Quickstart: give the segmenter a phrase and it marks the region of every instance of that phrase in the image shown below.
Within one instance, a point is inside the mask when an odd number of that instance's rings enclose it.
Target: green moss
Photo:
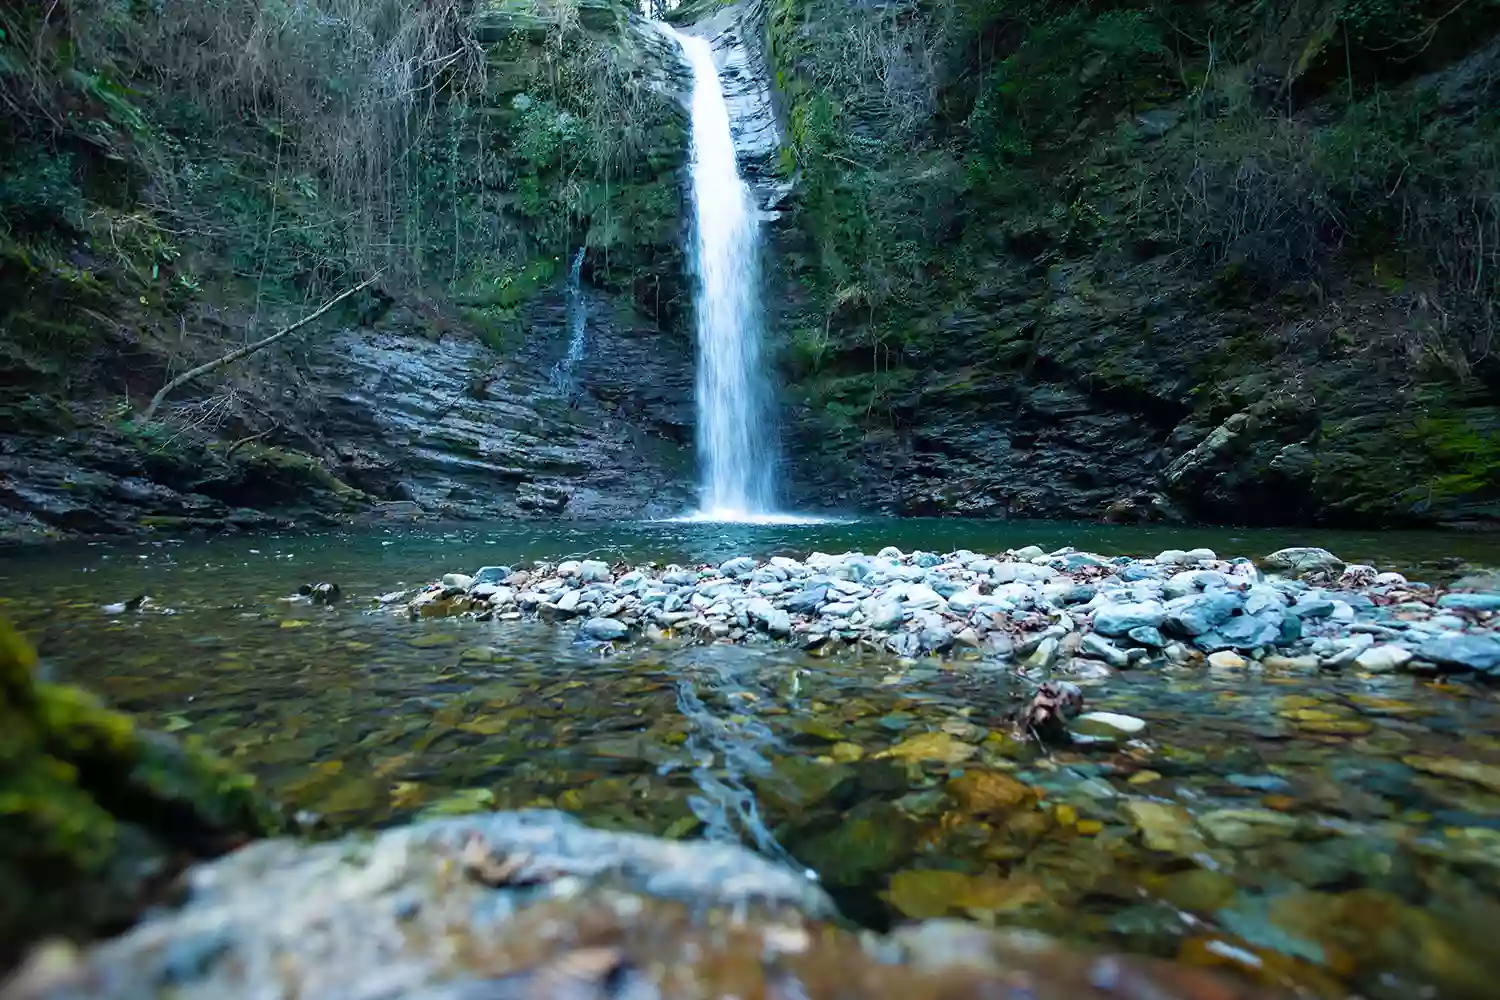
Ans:
[[[253,779],[237,772],[196,743],[185,744],[138,729],[128,716],[107,709],[93,696],[71,687],[37,681],[35,653],[17,633],[0,620],[0,938],[4,953],[48,933],[86,936],[116,922],[140,905],[145,861],[176,862],[175,853],[202,856],[226,849],[241,837],[276,832],[280,820],[258,795]]]

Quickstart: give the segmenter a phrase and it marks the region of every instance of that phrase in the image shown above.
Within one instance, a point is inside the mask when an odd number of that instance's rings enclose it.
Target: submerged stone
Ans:
[[[1167,641],[1156,627],[1149,626],[1140,626],[1129,630],[1127,634],[1130,639],[1142,645],[1155,649],[1161,649],[1166,647]]]
[[[1143,844],[1150,850],[1181,856],[1189,856],[1202,852],[1206,846],[1196,829],[1188,810],[1178,805],[1145,799],[1129,799],[1125,804],[1126,811],[1140,832]]]
[[[1198,818],[1198,824],[1215,841],[1226,846],[1240,848],[1257,846],[1290,836],[1297,830],[1300,822],[1294,817],[1266,809],[1222,809],[1206,813]]]
[[[919,735],[906,740],[877,755],[882,758],[893,758],[915,761],[928,761],[950,765],[960,763],[972,757],[978,752],[977,747],[962,742],[946,732],[933,732]]]
[[[969,769],[949,781],[945,788],[964,812],[979,815],[1006,812],[1036,802],[1036,792],[1029,786],[1008,774],[995,771]]]

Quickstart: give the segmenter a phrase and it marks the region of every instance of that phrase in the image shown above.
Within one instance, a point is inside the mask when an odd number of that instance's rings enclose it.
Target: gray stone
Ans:
[[[608,914],[613,906],[640,908],[658,899],[694,912],[716,906],[737,913],[794,910],[825,920],[837,917],[834,904],[816,883],[797,871],[735,845],[699,840],[672,840],[590,829],[560,811],[522,811],[447,818],[324,843],[279,839],[257,842],[188,873],[182,905],[160,909],[124,934],[96,946],[67,971],[57,969],[29,996],[105,1000],[168,996],[184,1000],[239,1000],[295,996],[345,1000],[591,996],[590,992],[503,976],[505,958],[486,975],[481,952],[503,956],[499,942],[522,937],[546,947],[533,927],[545,911]],[[633,985],[620,995],[644,996]]]
[[[1365,671],[1372,673],[1384,673],[1398,670],[1411,660],[1414,654],[1402,647],[1393,645],[1378,645],[1362,651],[1354,659],[1355,665]]]
[[[1290,609],[1291,614],[1304,619],[1317,619],[1330,617],[1336,610],[1335,602],[1324,597],[1312,595],[1306,595],[1297,601]]]
[[[1154,602],[1131,603],[1106,605],[1098,609],[1094,614],[1093,625],[1094,630],[1102,635],[1113,636],[1125,635],[1132,629],[1142,627],[1160,627],[1166,619],[1166,612],[1161,604]]]
[[[754,559],[748,556],[741,556],[726,561],[718,567],[721,574],[731,577],[737,577],[747,575],[755,570],[756,564]]]
[[[959,614],[967,614],[972,611],[984,601],[984,596],[973,590],[964,589],[953,593],[947,596],[948,603],[951,610]]]
[[[908,608],[936,608],[945,605],[944,599],[934,589],[922,584],[911,584],[906,587],[903,598],[903,604]]]
[[[745,606],[745,610],[751,620],[763,623],[775,608],[770,601],[764,598],[756,598],[749,601]]]
[[[606,563],[596,560],[585,560],[580,562],[578,576],[583,582],[608,582],[611,578],[610,568]]]
[[[510,566],[485,566],[476,571],[472,577],[473,585],[486,584],[501,584],[512,574],[513,570]]]
[[[763,619],[768,632],[775,636],[786,637],[792,635],[792,624],[790,616],[786,611],[779,609],[774,609]]]
[[[880,630],[888,630],[896,627],[905,619],[905,613],[899,604],[891,601],[877,601],[871,598],[865,605],[870,605],[865,612],[870,627]]]
[[[924,628],[919,634],[920,649],[923,653],[932,654],[941,653],[952,647],[954,640],[953,634],[945,628]]]
[[[1104,661],[1116,669],[1126,668],[1129,664],[1129,658],[1127,653],[1102,636],[1094,633],[1085,633],[1080,641],[1080,651],[1086,655],[1091,656]]]
[[[1448,593],[1438,599],[1437,606],[1443,609],[1473,612],[1489,612],[1500,611],[1500,593]]]
[[[814,586],[806,589],[789,597],[783,604],[786,610],[793,613],[802,614],[816,614],[822,605],[829,601],[829,588],[825,586]]]
[[[1422,659],[1446,668],[1474,671],[1489,674],[1500,674],[1500,638],[1492,634],[1453,634],[1428,640],[1418,647],[1415,654]]]
[[[593,618],[586,621],[581,628],[581,632],[586,638],[602,641],[611,641],[625,638],[629,633],[629,628],[623,622],[609,618]]]
[[[1298,576],[1319,572],[1341,572],[1345,566],[1344,562],[1325,549],[1314,547],[1289,547],[1274,552],[1262,560],[1263,567],[1269,571]]]
[[[1270,611],[1282,612],[1287,606],[1287,599],[1283,592],[1272,586],[1262,585],[1256,585],[1249,588],[1244,601],[1244,613],[1254,615]]]
[[[1243,598],[1235,592],[1222,590],[1186,596],[1167,603],[1165,620],[1161,623],[1164,631],[1185,636],[1197,636],[1214,629],[1226,622],[1243,605]]]
[[[1282,623],[1280,617],[1242,615],[1231,619],[1219,628],[1198,636],[1193,643],[1206,652],[1234,649],[1239,650],[1251,650],[1258,647],[1274,645],[1279,639]]]
[[[1034,669],[1045,669],[1051,666],[1058,656],[1059,644],[1056,638],[1046,637],[1041,641],[1025,660],[1025,666]]]
[[[1140,626],[1129,630],[1127,634],[1130,639],[1145,646],[1157,649],[1165,648],[1167,641],[1157,628],[1150,626]]]

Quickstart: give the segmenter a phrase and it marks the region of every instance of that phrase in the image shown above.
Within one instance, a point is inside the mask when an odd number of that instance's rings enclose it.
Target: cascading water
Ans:
[[[550,374],[550,379],[557,391],[570,399],[575,389],[574,370],[582,359],[585,347],[586,315],[581,286],[581,271],[586,249],[580,246],[571,265],[567,288],[567,320],[569,328],[569,343],[566,355],[555,364]]]
[[[691,170],[694,228],[691,257],[696,276],[695,306],[698,354],[696,379],[697,435],[700,470],[700,503],[695,518],[724,521],[750,521],[774,519],[776,448],[769,387],[762,362],[758,218],[750,190],[739,175],[728,111],[708,40],[678,33],[662,25],[679,43],[692,70],[691,131]]]

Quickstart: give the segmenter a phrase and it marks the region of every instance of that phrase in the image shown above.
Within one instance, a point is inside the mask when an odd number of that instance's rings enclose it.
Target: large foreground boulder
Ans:
[[[252,780],[194,744],[140,729],[128,716],[109,710],[80,689],[38,680],[34,651],[7,624],[0,620],[0,970],[18,960],[25,944],[50,934],[82,939],[117,930],[136,917],[158,886],[193,860],[217,856],[254,836],[276,832],[277,816],[256,794]]]
[[[1029,1000],[1099,1000],[1119,998],[1244,1000],[1254,994],[1197,971],[1144,959],[1084,954],[1032,934],[993,932],[971,924],[934,920],[881,937],[840,926],[828,897],[809,879],[735,846],[666,840],[590,829],[558,811],[529,811],[451,818],[323,844],[265,840],[191,871],[185,905],[153,916],[123,936],[81,952],[55,948],[38,952],[0,1000],[119,1000],[169,996],[177,1000],[277,1000],[296,997],[342,1000],[579,1000],[736,997],[851,998],[1025,997]]]

